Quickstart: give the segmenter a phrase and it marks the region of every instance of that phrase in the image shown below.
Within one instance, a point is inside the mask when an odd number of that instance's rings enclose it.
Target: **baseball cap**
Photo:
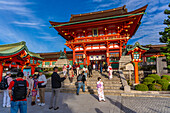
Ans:
[[[39,72],[44,72],[41,70],[39,70]]]

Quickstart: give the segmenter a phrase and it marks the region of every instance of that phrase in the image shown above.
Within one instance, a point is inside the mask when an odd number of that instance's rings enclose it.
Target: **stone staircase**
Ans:
[[[102,75],[97,71],[93,71],[93,77],[91,78],[87,78],[87,85],[85,89],[86,89],[85,92],[82,92],[82,89],[80,89],[80,94],[97,94],[97,90],[96,86],[97,78],[100,77],[101,77],[101,78],[104,83],[104,93],[110,95],[119,95],[125,91],[121,90],[122,86],[121,81],[120,83],[120,78],[118,76],[114,75],[113,74],[113,79],[111,80],[108,79],[108,75],[107,73],[103,73]],[[75,76],[73,80],[73,83],[71,84],[68,78],[63,82],[62,83],[62,87],[60,91],[64,93],[76,93],[77,87],[76,89],[77,85],[76,83],[77,77]],[[49,79],[48,82],[46,89],[46,91],[51,91],[51,79]],[[61,77],[63,76],[62,74]]]

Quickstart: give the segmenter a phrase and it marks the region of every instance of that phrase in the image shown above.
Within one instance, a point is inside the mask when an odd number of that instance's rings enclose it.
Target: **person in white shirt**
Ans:
[[[9,92],[8,88],[4,90],[3,103],[3,107],[11,107],[10,102]],[[8,84],[8,87],[10,83],[13,79],[11,77],[11,72],[7,72],[5,78],[3,79],[6,79]]]
[[[40,99],[40,103],[37,105],[44,106],[45,104],[45,88],[47,83],[47,79],[46,79],[45,75],[44,75],[42,70],[39,71],[38,83],[39,93]]]
[[[34,82],[33,78],[33,74],[32,76],[31,74],[27,80],[29,84],[30,95],[28,96],[32,96],[33,83]]]
[[[85,64],[83,68],[84,74],[87,80],[87,75],[88,71],[87,73],[88,70],[86,66]]]

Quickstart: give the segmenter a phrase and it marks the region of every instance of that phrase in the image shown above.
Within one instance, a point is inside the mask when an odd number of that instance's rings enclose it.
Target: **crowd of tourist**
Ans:
[[[6,72],[6,76],[2,79],[6,82],[7,86],[4,90],[3,107],[11,107],[11,113],[17,113],[19,108],[20,109],[20,113],[27,113],[27,97],[32,97],[32,102],[29,104],[34,105],[44,106],[45,104],[45,89],[47,82],[46,76],[44,75],[42,70],[39,70],[38,74],[30,75],[31,76],[25,78],[23,72],[18,72],[16,78],[13,80],[11,77],[11,72]],[[51,80],[52,90],[50,103],[49,108],[50,109],[54,108],[54,110],[55,110],[59,109],[58,104],[59,96],[60,92],[61,84],[67,77],[69,78],[71,85],[73,82],[73,78],[77,76],[77,90],[76,94],[79,95],[79,91],[82,86],[83,86],[83,92],[85,92],[85,86],[87,86],[87,79],[94,76],[93,75],[92,70],[100,71],[101,74],[103,70],[109,72],[109,79],[112,79],[112,69],[111,65],[107,66],[107,64],[100,63],[99,66],[97,63],[93,64],[90,63],[87,67],[85,64],[83,68],[81,68],[79,64],[74,63],[72,67],[70,64],[66,65],[64,63],[64,65],[61,72],[59,74],[58,69],[58,67],[54,67],[53,72],[51,76]],[[99,98],[99,102],[104,101],[105,101],[103,87],[103,83],[100,77],[99,76],[98,81],[96,84]],[[64,77],[60,77],[60,74],[64,73]]]

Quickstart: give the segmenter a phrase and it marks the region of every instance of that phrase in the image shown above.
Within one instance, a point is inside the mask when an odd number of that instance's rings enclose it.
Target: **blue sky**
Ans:
[[[4,44],[15,43],[21,41],[26,41],[28,47],[30,51],[37,52],[57,52],[61,50],[65,47],[69,50],[71,50],[64,45],[65,41],[62,37],[58,35],[57,31],[53,28],[49,29],[50,24],[48,20],[59,22],[69,21],[71,14],[79,14],[116,8],[124,5],[128,8],[128,12],[139,8],[147,4],[148,4],[147,11],[146,9],[147,14],[143,16],[142,23],[139,28],[135,35],[129,40],[128,44],[133,44],[137,41],[143,45],[152,44],[159,44],[159,32],[164,30],[163,29],[167,26],[163,25],[163,20],[168,17],[163,13],[165,9],[168,9],[168,0],[0,0],[0,44]]]

